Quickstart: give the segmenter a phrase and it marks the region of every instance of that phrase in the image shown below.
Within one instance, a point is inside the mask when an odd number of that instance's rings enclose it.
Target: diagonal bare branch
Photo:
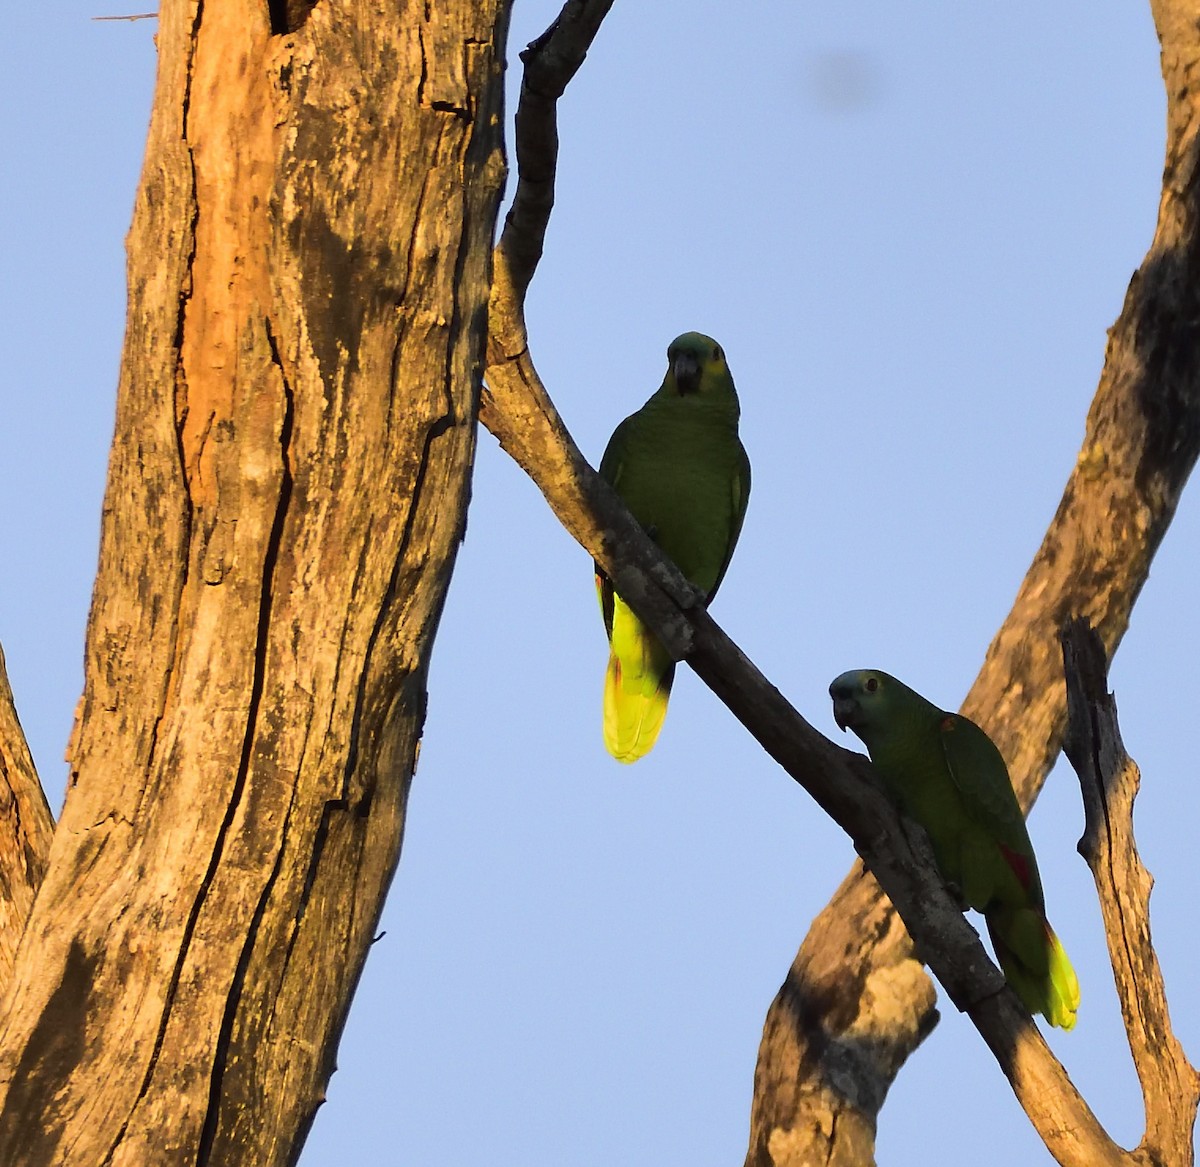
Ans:
[[[616,581],[620,591],[680,659],[685,659],[777,762],[843,827],[898,909],[924,957],[958,1007],[968,1014],[997,1058],[1027,1114],[1059,1162],[1074,1167],[1124,1163],[1124,1153],[1108,1137],[985,952],[977,936],[948,895],[934,867],[927,840],[919,830],[900,821],[863,758],[832,743],[807,724],[706,613],[701,598],[642,531],[610,489],[584,461],[566,431],[525,353],[519,360],[490,368],[480,416],[506,449],[537,483],[561,522]]]

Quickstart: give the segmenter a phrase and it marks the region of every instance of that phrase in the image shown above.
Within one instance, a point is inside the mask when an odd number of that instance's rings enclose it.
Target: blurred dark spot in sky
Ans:
[[[804,96],[820,110],[834,114],[860,113],[876,104],[882,96],[884,88],[883,72],[879,61],[866,51],[851,49],[827,49],[809,52],[802,61],[801,78]]]

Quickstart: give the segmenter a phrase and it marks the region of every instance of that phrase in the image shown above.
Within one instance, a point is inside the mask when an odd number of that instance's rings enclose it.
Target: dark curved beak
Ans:
[[[675,377],[677,388],[680,395],[685,395],[697,392],[699,388],[700,376],[700,366],[695,354],[686,351],[677,353],[672,365],[672,371]]]
[[[851,725],[853,715],[856,709],[856,703],[853,697],[830,689],[830,694],[833,700],[833,714],[835,722],[844,733]]]

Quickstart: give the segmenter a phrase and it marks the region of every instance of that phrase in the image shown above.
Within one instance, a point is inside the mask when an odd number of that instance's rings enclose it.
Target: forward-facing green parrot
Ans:
[[[1043,893],[1033,848],[1002,755],[986,733],[967,718],[941,710],[890,675],[873,669],[845,672],[830,684],[835,721],[841,729],[850,728],[866,744],[873,764],[893,797],[928,832],[941,874],[966,904],[984,914],[997,958],[1009,982],[1031,1013],[1042,1013],[1053,1026],[1073,1028],[1080,997],[1079,982],[1062,945],[1046,919]]]
[[[711,600],[720,586],[741,529],[750,489],[750,464],[738,435],[739,402],[722,347],[709,336],[690,331],[676,338],[667,349],[668,368],[661,386],[640,409],[617,426],[604,453],[598,472],[617,491],[635,518],[685,576]],[[596,583],[610,648],[604,691],[604,739],[609,752],[620,762],[632,763],[653,748],[665,714],[676,665],[662,644],[622,600],[598,565]]]

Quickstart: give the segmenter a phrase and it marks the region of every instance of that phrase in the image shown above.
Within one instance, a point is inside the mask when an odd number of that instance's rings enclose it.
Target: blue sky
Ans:
[[[755,483],[744,534],[713,614],[818,729],[835,734],[825,686],[847,667],[885,667],[948,708],[960,701],[1050,519],[1077,451],[1111,323],[1153,233],[1162,161],[1164,107],[1153,26],[1145,3],[835,4],[618,3],[563,102],[558,202],[527,310],[537,366],[581,447],[597,460],[611,429],[659,384],[671,337],[694,327],[722,341],[739,387]],[[632,768],[611,762],[600,743],[600,691],[606,653],[586,556],[561,530],[532,485],[483,432],[469,525],[435,651],[427,727],[401,864],[303,1164],[733,1164],[744,1154],[753,1066],[763,1018],[798,943],[852,859],[848,842],[685,669],[656,751]],[[152,92],[154,22],[92,23],[90,16],[145,9],[64,0],[49,10],[17,5],[0,48],[0,342],[6,355],[0,440],[0,633],[20,711],[56,811],[63,788],[62,753],[77,695],[123,324],[123,250]],[[1179,1032],[1195,1058],[1200,1047],[1200,1005],[1191,989],[1195,827],[1200,811],[1188,720],[1200,629],[1193,597],[1200,509],[1186,494],[1111,673],[1127,746],[1144,771],[1136,823],[1142,856],[1156,878],[1152,921]],[[1112,1135],[1127,1145],[1141,1137],[1140,1101],[1120,1026],[1090,876],[1074,849],[1083,821],[1073,772],[1060,764],[1031,818],[1052,920],[1078,967],[1084,996],[1077,1030],[1050,1040]],[[901,1074],[880,1119],[879,1158],[888,1164],[1050,1162],[970,1024],[945,1005],[942,1023]],[[510,56],[553,18],[557,3],[518,0]]]

